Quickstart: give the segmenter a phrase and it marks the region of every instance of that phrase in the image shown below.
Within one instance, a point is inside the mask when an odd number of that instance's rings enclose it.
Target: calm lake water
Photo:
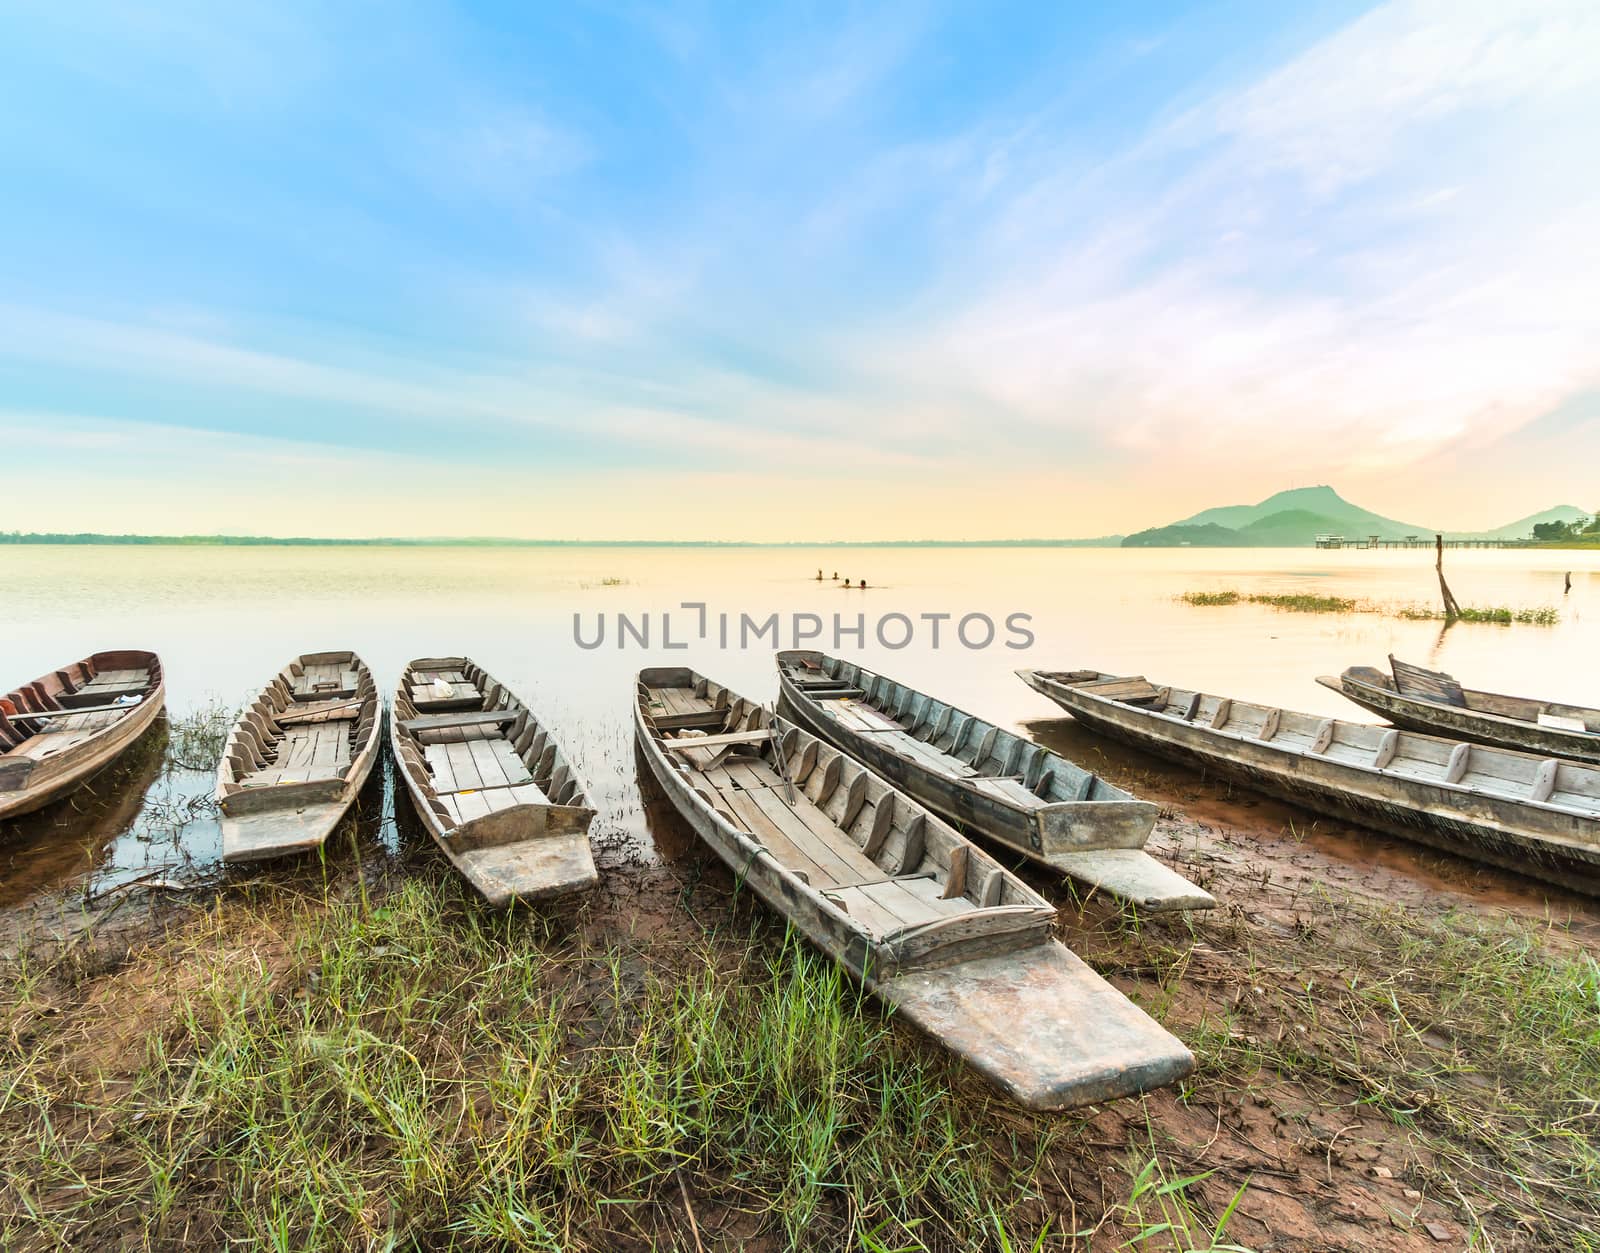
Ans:
[[[470,655],[524,697],[558,733],[601,812],[595,828],[651,854],[631,744],[631,675],[645,664],[691,665],[751,697],[770,701],[777,691],[769,638],[739,648],[739,616],[779,616],[787,647],[794,614],[817,614],[829,649],[834,614],[848,627],[865,614],[866,644],[839,649],[878,670],[1009,726],[1058,716],[1057,708],[1012,676],[1016,667],[1105,669],[1325,714],[1366,716],[1313,680],[1356,663],[1383,665],[1388,653],[1455,673],[1465,684],[1600,706],[1600,551],[1447,551],[1446,572],[1461,604],[1559,608],[1557,626],[1416,623],[1374,613],[1294,614],[1257,606],[1193,607],[1176,600],[1186,590],[1305,592],[1353,597],[1383,605],[1438,602],[1432,550],[811,549],[589,548],[523,549],[0,547],[0,691],[95,650],[136,646],[161,653],[175,716],[213,701],[243,704],[294,654],[346,647],[360,652],[388,691],[405,661],[420,655]],[[130,877],[170,864],[201,868],[216,857],[214,825],[182,821],[189,798],[210,789],[206,776],[159,773],[159,745],[73,808],[0,837],[0,905],[71,876]],[[953,638],[956,619],[983,613],[1000,628],[991,648],[969,649]],[[916,631],[910,646],[891,651],[874,638],[878,619],[899,613]],[[640,627],[650,615],[650,648],[618,647],[618,614]],[[1004,623],[1010,614],[1030,615],[1031,648],[1007,649]],[[872,584],[863,592],[815,580],[818,568]],[[605,645],[589,651],[575,643],[574,614],[591,642],[605,616]],[[923,614],[949,614],[936,650]],[[687,648],[662,648],[662,614],[671,613],[671,639]],[[705,603],[709,637],[698,639],[699,613],[682,602]],[[719,642],[719,615],[730,614],[729,647]],[[892,620],[885,637],[897,643],[907,628]]]

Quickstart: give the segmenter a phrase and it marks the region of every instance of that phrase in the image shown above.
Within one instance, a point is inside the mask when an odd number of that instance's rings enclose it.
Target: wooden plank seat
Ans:
[[[496,727],[514,722],[520,715],[520,711],[502,709],[489,711],[466,711],[427,715],[401,720],[400,726],[409,732],[463,728]]]
[[[869,732],[907,730],[902,723],[855,696],[841,695],[837,700],[831,699],[827,705],[819,707],[843,726],[854,731]]]
[[[1014,776],[999,777],[967,776],[956,782],[1000,799],[1006,799],[1026,805],[1034,804],[1040,799],[1036,793],[1025,786],[1022,780]]]
[[[852,729],[873,732],[877,740],[890,750],[925,765],[936,772],[952,776],[959,782],[977,776],[977,771],[967,762],[923,739],[919,739],[902,725],[869,706],[840,701],[837,705],[818,706],[821,712]],[[871,714],[877,721],[868,723],[861,714]]]
[[[471,709],[482,704],[482,694],[474,684],[465,680],[453,681],[445,678],[449,690],[445,691],[432,682],[413,685],[410,690],[412,700],[418,711],[432,711],[439,712]]]
[[[78,720],[86,717],[105,714],[122,714],[136,707],[138,702],[131,702],[126,704],[91,705],[65,708],[58,710],[49,710],[20,716],[44,718],[48,717],[54,720],[72,720],[72,725],[77,726],[89,725]],[[106,725],[105,721],[96,725]]]
[[[728,712],[724,709],[702,709],[688,712],[672,713],[660,713],[653,716],[651,720],[656,729],[664,732],[688,729],[698,729],[712,731],[720,731],[725,726]]]
[[[121,669],[101,672],[72,692],[60,692],[56,699],[61,708],[84,708],[109,705],[122,696],[135,695],[142,696],[148,692],[151,680],[149,669]]]
[[[359,721],[363,704],[359,698],[316,703],[292,704],[287,710],[272,717],[272,721],[280,728],[328,722]]]
[[[358,672],[344,662],[315,662],[306,664],[293,680],[292,693],[296,701],[321,700],[354,696],[359,680]]]
[[[1151,683],[1143,676],[1117,677],[1075,684],[1079,689],[1103,698],[1125,703],[1134,704],[1154,700],[1162,690]]]
[[[765,728],[758,730],[732,732],[714,735],[673,738],[664,738],[662,742],[666,748],[676,751],[716,748],[736,745],[765,743],[771,740],[771,732]]]
[[[748,786],[718,788],[718,799],[775,858],[794,869],[873,934],[883,937],[905,928],[973,912],[978,908],[965,897],[943,899],[942,888],[930,871],[891,875],[813,806],[792,807],[785,799],[786,788],[768,765],[744,759],[732,768],[734,775],[742,775]],[[765,787],[749,786],[764,775],[773,784]]]

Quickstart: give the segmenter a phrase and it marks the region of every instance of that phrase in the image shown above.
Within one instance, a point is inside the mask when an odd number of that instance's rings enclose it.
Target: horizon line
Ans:
[[[269,536],[210,534],[168,535],[133,533],[0,531],[0,546],[288,546],[505,547],[912,547],[1013,546],[1018,547],[1117,546],[1126,536],[1118,534],[1090,537],[1010,537],[963,539],[912,539],[826,540],[820,539],[760,540],[700,539],[569,539],[486,536],[383,536],[367,537]]]

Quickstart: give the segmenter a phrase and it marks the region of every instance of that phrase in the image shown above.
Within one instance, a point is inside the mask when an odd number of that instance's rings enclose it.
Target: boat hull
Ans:
[[[781,869],[762,846],[717,817],[659,751],[642,709],[635,708],[637,742],[656,782],[700,838],[760,899],[895,1011],[953,1052],[1011,1099],[1032,1110],[1053,1111],[1136,1094],[1176,1082],[1192,1071],[1195,1058],[1180,1043],[1055,939],[935,968],[900,968],[880,980],[873,970],[874,946],[845,914],[828,908]]]
[[[856,759],[926,806],[970,832],[1003,845],[1094,890],[1104,891],[1147,912],[1215,908],[1216,898],[1143,852],[1153,827],[1158,807],[1133,798],[1083,800],[1026,807],[969,784],[893,749],[878,734],[855,734],[819,709],[816,701],[794,683],[783,664],[786,654],[779,653],[780,711],[794,723]]]
[[[1470,796],[1423,781],[1379,773],[1242,739],[1223,740],[1203,727],[1153,715],[1130,707],[1073,693],[1071,688],[1028,680],[1084,724],[1123,742],[1187,764],[1211,770],[1319,813],[1327,813],[1444,851],[1481,861],[1571,890],[1600,896],[1600,853],[1594,820],[1552,809],[1537,809],[1473,792]]]
[[[403,780],[414,810],[437,847],[492,909],[582,893],[596,886],[599,878],[587,832],[596,812],[586,804],[582,789],[545,728],[522,701],[467,658],[419,658],[406,667],[395,695],[389,740],[398,778]],[[480,712],[505,712],[504,721],[538,737],[561,774],[563,804],[544,798],[497,808],[464,821],[454,821],[463,814],[445,808],[422,756],[426,749],[406,733],[401,710],[416,715],[408,692],[419,671],[430,672],[453,665],[477,687],[471,697],[437,702],[438,709],[465,711],[467,706],[482,705]]]
[[[24,785],[16,790],[0,790],[0,821],[32,813],[61,799],[96,776],[113,763],[147,731],[164,709],[164,679],[158,681],[130,712],[77,749],[67,751],[39,762],[28,772]]]
[[[1152,804],[1135,800],[1084,802],[1072,812],[1025,811],[929,770],[917,769],[903,757],[875,744],[871,737],[845,735],[831,720],[817,715],[806,700],[793,698],[785,681],[781,691],[780,712],[801,727],[851,755],[930,808],[1045,865],[1053,864],[1047,849],[1139,849],[1147,842],[1157,808]]]
[[[1346,674],[1337,679],[1323,678],[1318,681],[1338,691],[1348,699],[1399,726],[1425,733],[1462,738],[1519,751],[1600,764],[1600,737],[1590,733],[1570,732],[1460,707],[1415,699],[1378,685],[1362,682]]]
[[[382,750],[384,712],[369,669],[358,655],[347,650],[300,655],[269,683],[232,729],[219,764],[216,797],[219,805],[223,863],[243,864],[302,854],[322,847],[340,824],[367,782]],[[307,763],[291,769],[305,778],[251,784],[247,782],[270,741],[268,728],[275,724],[281,737],[285,726],[317,726],[319,718],[349,737],[350,761],[336,776],[314,777],[319,767]],[[348,672],[355,685],[347,693],[327,697],[320,704],[335,704],[334,714],[350,712],[348,718],[317,712],[319,704],[313,696],[303,696],[298,704],[291,688],[306,666],[337,667]],[[353,726],[348,733],[342,732],[347,721]]]

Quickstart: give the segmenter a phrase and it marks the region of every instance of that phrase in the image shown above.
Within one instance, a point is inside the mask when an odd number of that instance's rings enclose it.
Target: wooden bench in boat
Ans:
[[[300,673],[293,678],[292,694],[295,701],[325,700],[331,698],[346,698],[355,695],[359,681],[358,672],[345,661],[333,662],[312,662],[305,664]]]
[[[18,718],[48,718],[54,720],[70,718],[75,720],[87,716],[111,713],[121,714],[138,707],[139,701],[122,704],[112,704],[91,706],[67,707],[57,710],[48,710],[18,715]]]
[[[772,737],[769,729],[734,732],[713,735],[673,738],[664,738],[662,742],[669,750],[682,751],[769,742]]]
[[[400,727],[411,732],[464,728],[496,727],[514,722],[520,715],[520,711],[503,709],[487,711],[467,711],[420,716],[401,720]]]
[[[432,682],[412,685],[410,695],[419,712],[427,710],[440,711],[467,710],[482,704],[482,694],[476,686],[464,678],[452,679],[442,674],[443,682],[448,685],[448,692],[442,691]]]
[[[1148,681],[1144,676],[1130,676],[1108,678],[1095,681],[1073,683],[1074,687],[1103,698],[1130,704],[1137,704],[1154,700],[1163,691]]]
[[[322,722],[358,721],[364,701],[358,699],[340,700],[322,704],[297,703],[284,712],[274,715],[272,720],[280,727],[312,724]]]
[[[112,704],[119,697],[127,695],[143,696],[149,691],[152,676],[148,669],[134,668],[103,671],[73,691],[58,693],[57,700],[63,709],[71,709]]]

